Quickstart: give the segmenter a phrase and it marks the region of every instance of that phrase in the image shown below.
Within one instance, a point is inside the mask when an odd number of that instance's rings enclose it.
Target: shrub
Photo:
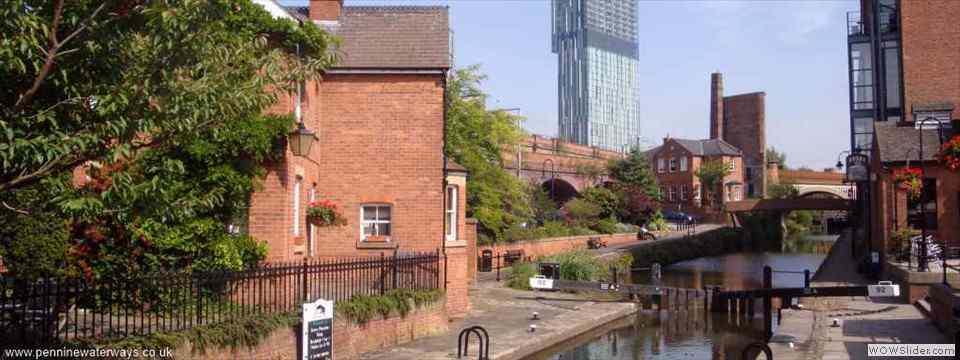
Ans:
[[[618,225],[616,221],[612,218],[606,218],[597,222],[592,228],[594,230],[600,233],[605,234],[613,234],[618,232]]]
[[[530,262],[522,261],[520,262],[516,262],[512,264],[510,273],[506,276],[506,286],[514,289],[529,290],[529,278],[536,276],[538,272],[536,265]]]
[[[561,222],[557,221],[547,221],[538,229],[539,233],[538,232],[539,238],[562,237],[571,235],[571,229],[569,228]]]
[[[437,301],[442,294],[440,290],[394,289],[386,292],[382,295],[373,296],[363,295],[355,295],[348,300],[335,303],[336,312],[358,323],[366,323],[377,315],[386,318],[395,312],[404,318],[414,306],[418,307]]]
[[[651,231],[660,231],[667,230],[668,226],[665,218],[660,210],[657,210],[650,219],[646,225],[646,228]]]
[[[570,225],[577,226],[586,226],[588,227],[596,223],[602,211],[601,207],[584,199],[577,198],[567,202],[563,209],[565,221]]]
[[[624,205],[622,198],[617,193],[610,189],[603,187],[591,187],[583,190],[580,194],[580,198],[586,201],[596,205],[600,208],[601,212],[599,214],[599,218],[619,218]]]

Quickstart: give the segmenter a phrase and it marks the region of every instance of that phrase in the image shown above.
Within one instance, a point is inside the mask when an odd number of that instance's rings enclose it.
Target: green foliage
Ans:
[[[241,269],[263,258],[265,247],[251,238],[228,233],[227,224],[243,226],[250,196],[264,172],[260,164],[283,156],[283,140],[293,124],[292,116],[268,116],[262,114],[277,101],[278,92],[292,91],[301,80],[318,78],[321,69],[335,61],[336,40],[313,24],[275,19],[260,6],[248,1],[111,2],[67,1],[59,18],[51,2],[13,0],[0,5],[0,30],[9,35],[0,39],[0,74],[6,82],[0,95],[0,177],[0,192],[7,198],[21,198],[18,208],[38,218],[62,219],[71,235],[67,252],[89,278],[176,268],[186,270]],[[90,179],[83,188],[75,188],[69,179],[72,169],[82,165]],[[47,44],[55,17],[60,19],[57,36],[62,46],[52,51]],[[13,211],[2,209],[0,222],[25,224]],[[50,241],[42,256],[60,256],[59,241]],[[43,194],[29,193],[36,186],[43,186]]]
[[[787,214],[784,218],[785,235],[788,236],[808,233],[812,230],[813,224],[813,211],[807,210],[795,210]]]
[[[777,184],[768,184],[767,197],[774,199],[787,199],[794,198],[799,196],[799,191],[794,184],[786,183],[781,183]]]
[[[42,183],[0,195],[0,201],[9,206],[16,208],[34,208],[36,213],[23,213],[11,211],[5,216],[0,216],[0,256],[10,275],[23,278],[54,277],[64,276],[76,270],[68,266],[69,248],[69,227],[66,221],[51,211],[51,205],[48,201],[41,212],[36,210],[42,207],[32,202],[40,202],[47,190]]]
[[[448,80],[447,87],[448,104],[445,154],[469,170],[467,204],[467,215],[477,218],[481,237],[497,241],[503,241],[505,231],[529,220],[532,215],[530,205],[523,183],[504,169],[501,154],[502,149],[515,145],[523,138],[524,133],[517,125],[518,117],[506,111],[491,111],[486,108],[486,95],[479,86],[484,77],[476,65],[456,71]]]
[[[787,156],[785,152],[780,152],[774,147],[771,146],[766,149],[766,158],[768,163],[777,163],[781,169],[787,169]]]
[[[600,207],[601,211],[598,217],[605,218],[619,218],[624,208],[623,198],[616,192],[608,188],[595,186],[587,188],[580,192],[579,197],[584,200]]]
[[[613,234],[619,232],[619,230],[617,221],[611,218],[605,218],[600,220],[596,223],[592,229],[600,233],[605,234]]]
[[[560,267],[560,278],[564,280],[589,281],[611,281],[611,267],[621,276],[629,273],[633,262],[631,254],[625,254],[609,260],[604,260],[587,250],[574,250],[545,257],[539,259],[538,263],[558,263]],[[529,278],[539,274],[536,263],[526,262],[517,262],[512,265],[510,273],[506,276],[506,286],[516,289],[529,290]]]
[[[505,285],[510,288],[524,290],[530,290],[529,279],[539,274],[535,263],[523,261],[519,261],[512,264],[510,270],[505,279]]]
[[[258,313],[248,315],[242,318],[232,319],[216,324],[199,326],[183,331],[155,333],[147,336],[130,336],[115,340],[99,342],[81,341],[70,341],[63,345],[69,348],[105,348],[121,350],[177,348],[184,344],[190,343],[193,355],[201,355],[215,348],[226,348],[255,347],[276,330],[296,326],[301,321],[299,313],[288,313],[274,314]]]
[[[668,230],[668,224],[661,210],[657,210],[646,224],[647,230],[654,231],[661,231]]]
[[[704,194],[704,199],[707,204],[712,205],[717,208],[721,208],[723,200],[718,198],[721,194],[720,190],[723,185],[723,181],[725,177],[731,174],[731,165],[720,160],[706,160],[695,172],[695,176],[700,180]]]
[[[608,165],[608,172],[611,178],[617,181],[622,188],[630,188],[638,190],[652,197],[657,197],[658,189],[656,178],[651,168],[646,155],[637,148],[632,148],[626,158],[612,160]]]
[[[378,315],[386,319],[392,314],[398,314],[403,318],[412,310],[437,301],[443,294],[442,290],[395,289],[387,291],[384,295],[371,296],[363,295],[355,295],[348,300],[336,303],[336,312],[357,323],[366,323]]]
[[[908,261],[911,247],[911,239],[916,236],[920,235],[920,231],[910,228],[902,228],[891,234],[891,235],[887,244],[887,253],[894,257],[899,261]]]
[[[554,200],[550,198],[549,193],[543,187],[536,183],[532,183],[527,187],[528,191],[528,197],[530,200],[530,207],[534,221],[538,224],[543,224],[548,221],[557,219],[559,216],[559,206]]]
[[[562,211],[565,220],[569,225],[574,226],[590,227],[594,226],[599,219],[603,210],[599,205],[581,198],[574,198],[566,203],[563,208]]]
[[[600,181],[606,173],[606,169],[591,162],[583,162],[575,165],[575,171],[581,176],[587,179],[588,183],[594,187],[600,185]]]

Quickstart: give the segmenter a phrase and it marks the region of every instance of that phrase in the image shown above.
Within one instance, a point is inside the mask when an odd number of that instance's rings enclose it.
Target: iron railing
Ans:
[[[358,295],[381,295],[393,289],[440,289],[441,254],[437,252],[385,255],[283,263],[269,263],[244,271],[223,271],[199,273],[170,273],[140,276],[132,274],[107,281],[79,279],[25,279],[0,276],[0,344],[47,343],[53,341],[99,339],[149,335],[155,333],[186,330],[198,326],[216,324],[262,314],[280,314],[298,311],[300,304],[320,298],[343,301]]]

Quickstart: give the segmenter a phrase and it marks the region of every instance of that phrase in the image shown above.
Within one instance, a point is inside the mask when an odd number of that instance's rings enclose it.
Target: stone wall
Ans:
[[[629,249],[634,259],[633,267],[644,267],[657,262],[663,266],[678,262],[708,256],[716,256],[738,251],[744,248],[749,243],[748,234],[740,229],[723,228],[705,232],[692,236],[652,242],[643,242]]]
[[[960,307],[960,300],[951,288],[942,284],[938,284],[930,287],[930,297],[929,299],[931,307],[931,319],[942,333],[953,336],[959,329],[957,320],[954,314],[954,309]]]
[[[379,318],[360,324],[341,318],[335,318],[333,333],[334,341],[334,360],[358,359],[361,354],[409,342],[419,338],[438,334],[448,331],[449,322],[444,305],[445,301],[442,297],[435,303],[410,312],[406,317],[392,316],[386,319]],[[178,348],[174,357],[178,359],[202,359],[206,360],[233,359],[297,359],[300,346],[299,340],[300,324],[294,327],[277,329],[254,347],[226,348],[208,348],[203,355],[191,353],[192,344],[186,343]]]

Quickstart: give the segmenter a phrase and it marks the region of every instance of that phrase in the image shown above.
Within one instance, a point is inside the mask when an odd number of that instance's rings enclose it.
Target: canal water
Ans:
[[[701,309],[668,313],[645,312],[635,317],[625,318],[530,358],[527,360],[606,360],[635,359],[739,359],[744,348],[751,343],[758,341],[762,334],[762,315],[758,308],[756,320],[750,321],[732,319],[726,314],[714,314]],[[761,287],[763,267],[769,265],[774,269],[773,283],[775,287],[803,287],[803,274],[779,273],[775,271],[801,272],[808,268],[813,274],[823,261],[836,236],[799,236],[785,240],[781,252],[744,252],[687,261],[664,267],[662,273],[663,282],[666,286],[698,288],[709,285],[721,286],[726,289],[751,289]],[[649,272],[635,272],[632,277],[635,283],[649,283]]]

